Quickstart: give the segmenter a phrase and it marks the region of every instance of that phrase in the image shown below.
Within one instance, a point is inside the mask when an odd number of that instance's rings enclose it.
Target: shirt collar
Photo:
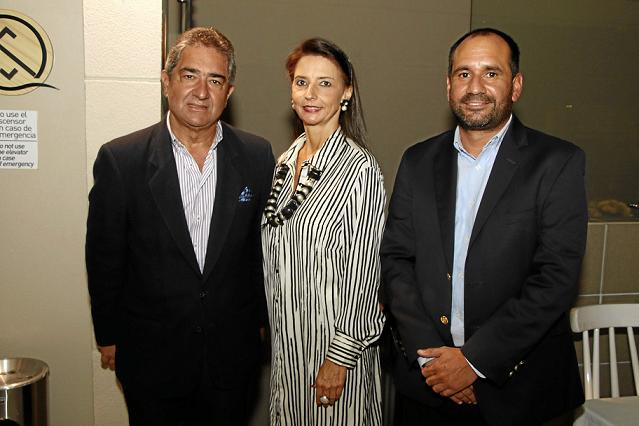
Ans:
[[[177,148],[181,148],[186,149],[182,142],[178,139],[172,131],[169,118],[170,114],[169,110],[166,117],[166,122],[167,126],[171,139],[172,145]],[[223,128],[219,119],[216,123],[216,130],[214,140],[212,145],[209,151],[216,149],[218,144],[222,141],[223,137]]]
[[[499,147],[512,121],[512,113],[507,122],[498,133],[491,138],[487,144],[483,147],[481,152],[478,157],[485,151],[493,147]],[[458,124],[455,130],[453,144],[459,153],[466,155],[474,159],[464,148],[461,142],[460,132],[460,128]]]
[[[339,126],[327,139],[319,150],[311,157],[305,161],[320,171],[324,171],[331,161],[346,145],[346,137]],[[306,141],[306,136],[303,132],[293,143],[291,147],[281,156],[278,163],[287,165],[292,171],[299,152]]]

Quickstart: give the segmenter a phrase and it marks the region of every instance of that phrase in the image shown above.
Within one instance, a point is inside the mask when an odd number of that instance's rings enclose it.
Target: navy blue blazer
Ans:
[[[165,119],[155,125],[109,142],[101,147],[94,165],[94,185],[89,196],[89,211],[87,223],[86,261],[94,329],[98,345],[116,345],[116,374],[129,389],[174,396],[189,392],[199,382],[205,367],[215,385],[222,388],[240,385],[259,356],[259,327],[266,324],[260,234],[260,218],[270,189],[274,160],[270,144],[265,140],[222,123],[224,138],[218,147],[216,195],[204,269],[202,273],[196,260],[183,210],[178,178],[168,130]]]
[[[471,236],[465,268],[465,343],[461,349],[468,360],[488,378],[476,380],[474,387],[480,409],[488,424],[505,425],[538,424],[583,403],[583,395],[567,313],[576,298],[579,273],[586,242],[587,210],[584,182],[585,153],[575,145],[525,127],[515,117],[502,142],[478,210]],[[440,404],[442,399],[425,385],[415,361],[417,348],[454,346],[450,331],[451,289],[457,173],[457,152],[452,144],[454,132],[450,131],[408,148],[403,156],[396,180],[381,250],[384,292],[387,306],[394,317],[406,357],[394,364],[396,387],[405,395],[432,405]]]

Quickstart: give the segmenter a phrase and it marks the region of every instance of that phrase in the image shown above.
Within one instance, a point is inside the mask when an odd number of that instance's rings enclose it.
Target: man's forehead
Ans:
[[[507,42],[496,34],[488,33],[490,34],[481,34],[473,35],[464,40],[458,47],[455,52],[455,56],[461,52],[466,52],[470,50],[482,50],[486,51],[490,50],[497,51],[505,51],[510,54],[510,48]]]
[[[180,67],[185,66],[186,63],[201,62],[220,62],[220,65],[226,67],[228,61],[227,56],[214,47],[206,46],[200,44],[190,45],[185,47],[182,52],[179,63]]]
[[[502,60],[508,62],[510,59],[510,48],[504,39],[494,34],[480,34],[468,38],[461,43],[455,51],[453,57],[453,68],[465,65],[462,62],[469,60],[476,61],[483,58],[486,63],[496,60]]]
[[[228,69],[228,60],[226,56],[216,48],[198,44],[191,46],[186,46],[183,51],[179,61],[176,67],[180,71],[184,70],[197,71],[205,73],[213,73],[227,77]]]

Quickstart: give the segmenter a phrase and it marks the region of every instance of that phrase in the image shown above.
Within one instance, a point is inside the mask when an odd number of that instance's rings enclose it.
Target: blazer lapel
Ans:
[[[164,119],[158,127],[158,131],[151,143],[151,152],[149,158],[150,168],[149,187],[160,213],[174,240],[186,260],[196,272],[200,273],[185,217],[175,162],[172,150],[170,136]]]
[[[453,146],[452,133],[448,133],[441,149],[434,159],[434,173],[435,193],[442,243],[443,248],[448,267],[448,271],[452,271],[453,259],[455,207],[456,203],[457,167],[457,152]]]
[[[238,202],[238,198],[241,191],[242,178],[237,164],[240,159],[238,147],[241,142],[234,133],[230,127],[223,124],[223,139],[218,146],[217,161],[217,178],[215,198],[208,241],[204,272],[204,280],[208,277],[219,257],[228,235]]]
[[[469,244],[469,248],[473,243],[486,221],[508,186],[514,174],[518,167],[521,157],[520,147],[527,145],[527,141],[523,125],[514,116],[511,125],[503,139],[497,155],[479,207],[475,220]]]

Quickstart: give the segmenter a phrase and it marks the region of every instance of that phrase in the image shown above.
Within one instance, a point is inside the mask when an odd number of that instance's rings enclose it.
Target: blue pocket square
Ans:
[[[252,190],[247,186],[246,185],[240,194],[238,200],[241,203],[245,203],[250,202],[253,198],[254,195]]]

